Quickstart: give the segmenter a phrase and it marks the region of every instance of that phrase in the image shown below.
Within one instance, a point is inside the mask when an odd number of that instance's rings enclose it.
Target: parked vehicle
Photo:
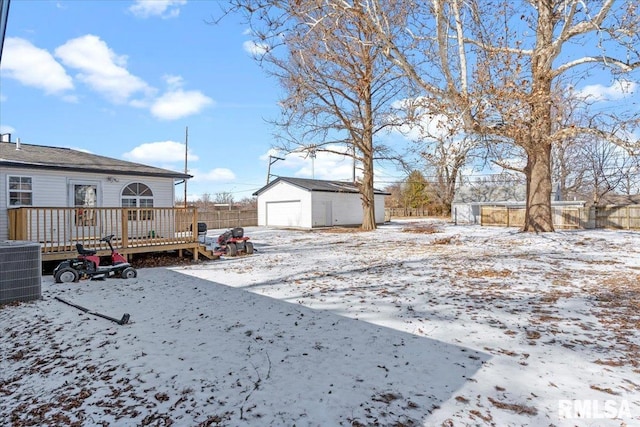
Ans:
[[[115,235],[109,235],[98,240],[107,243],[111,251],[108,264],[101,265],[101,260],[96,250],[85,249],[82,244],[77,243],[76,248],[78,253],[78,257],[73,259],[63,261],[55,268],[53,273],[56,283],[77,282],[81,279],[90,278],[93,280],[103,279],[109,277],[119,277],[125,279],[137,277],[137,271],[126,259],[114,249],[111,242]]]
[[[245,254],[250,255],[254,253],[253,243],[248,241],[250,238],[244,235],[244,229],[241,227],[236,227],[225,232],[218,237],[217,241],[217,245],[215,248],[214,253],[218,255],[236,256],[240,254]]]

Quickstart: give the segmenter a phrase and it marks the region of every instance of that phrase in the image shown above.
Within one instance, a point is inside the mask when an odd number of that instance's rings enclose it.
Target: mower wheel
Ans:
[[[66,267],[59,270],[55,273],[54,278],[56,283],[61,283],[78,282],[80,277],[78,271],[70,267]]]
[[[230,243],[227,244],[227,255],[233,257],[237,255],[237,247],[235,243],[230,242]]]
[[[254,253],[254,249],[253,244],[252,242],[245,242],[245,251],[247,255],[250,255]]]
[[[137,276],[137,271],[132,267],[128,267],[121,271],[120,276],[121,278],[126,279],[136,278]]]

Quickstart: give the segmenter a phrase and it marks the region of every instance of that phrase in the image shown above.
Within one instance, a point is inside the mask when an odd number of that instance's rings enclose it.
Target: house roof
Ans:
[[[184,179],[193,177],[187,174],[127,161],[120,160],[72,149],[68,148],[54,147],[17,143],[0,142],[0,167],[23,167],[41,169],[75,171],[80,172],[97,172],[118,175],[127,175],[150,176]]]
[[[301,178],[285,177],[278,177],[275,180],[253,193],[255,197],[280,182],[284,182],[290,184],[308,191],[317,192],[348,193],[360,193],[357,185],[351,182],[339,181],[321,180]],[[374,188],[374,194],[381,195],[390,195],[390,193],[380,190]]]

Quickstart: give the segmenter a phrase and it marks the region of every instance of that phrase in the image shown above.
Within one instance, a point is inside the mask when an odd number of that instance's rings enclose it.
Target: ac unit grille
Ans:
[[[32,242],[16,241],[0,241],[0,304],[41,299],[42,295],[41,284],[41,249],[40,244]]]

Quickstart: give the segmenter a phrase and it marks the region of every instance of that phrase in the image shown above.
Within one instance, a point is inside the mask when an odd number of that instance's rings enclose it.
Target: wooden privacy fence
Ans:
[[[75,243],[81,243],[88,248],[104,249],[107,247],[98,240],[110,234],[115,235],[114,246],[122,249],[123,253],[146,252],[145,248],[163,246],[172,246],[178,249],[198,246],[197,223],[197,209],[192,207],[182,208],[111,208],[107,207],[85,208],[37,207],[22,207],[8,210],[9,218],[9,239],[38,242],[42,245],[43,260],[48,253],[75,252]]]
[[[257,209],[251,210],[226,210],[204,211],[198,211],[198,222],[202,222],[206,223],[208,229],[218,229],[253,226],[257,226],[258,220]]]
[[[427,208],[385,208],[385,218],[398,217],[424,217],[429,216],[429,212]]]
[[[589,208],[571,207],[552,207],[553,226],[559,229],[598,228],[629,229],[640,229],[640,205],[631,205],[627,206],[594,206]],[[481,225],[488,226],[522,227],[524,224],[525,208],[521,206],[514,207],[506,206],[481,206]]]
[[[596,228],[636,229],[640,229],[640,205],[630,205],[624,206],[609,205],[605,206],[599,206],[595,208],[595,224]]]

